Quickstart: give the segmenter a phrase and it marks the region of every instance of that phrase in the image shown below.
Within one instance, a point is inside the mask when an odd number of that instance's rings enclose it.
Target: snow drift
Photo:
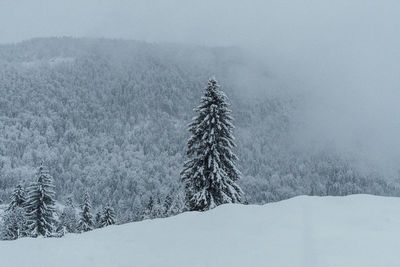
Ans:
[[[313,197],[303,196],[261,206],[225,205],[204,213],[190,212],[166,219],[150,220],[105,228],[79,235],[72,234],[60,239],[33,239],[27,238],[14,241],[0,241],[0,258],[1,266],[14,267],[36,267],[72,266],[76,267],[169,266],[338,266],[400,266],[400,256],[398,249],[400,245],[400,198],[381,197],[366,195],[353,195],[345,197]]]

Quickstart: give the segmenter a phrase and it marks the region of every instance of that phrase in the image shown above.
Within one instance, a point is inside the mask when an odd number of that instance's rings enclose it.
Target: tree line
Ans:
[[[208,83],[200,104],[195,110],[198,114],[189,125],[188,129],[191,134],[187,144],[187,160],[180,175],[183,187],[184,203],[182,207],[174,205],[174,200],[168,195],[162,205],[159,197],[156,201],[151,196],[143,215],[142,219],[167,216],[172,213],[178,213],[185,210],[194,211],[204,211],[226,203],[242,203],[244,199],[243,192],[237,183],[241,175],[236,166],[237,156],[233,153],[234,143],[232,118],[231,111],[228,107],[228,99],[215,79],[211,78]],[[53,180],[46,167],[42,163],[37,171],[35,180],[26,190],[19,183],[14,190],[11,196],[11,200],[5,213],[1,227],[1,238],[11,240],[21,237],[60,237],[68,233],[80,233],[115,224],[117,215],[111,205],[107,204],[102,211],[97,213],[93,216],[89,192],[84,193],[79,213],[75,207],[72,198],[68,198],[61,214],[57,217],[55,205],[55,196]]]
[[[65,204],[69,196],[76,203],[81,203],[85,193],[89,189],[91,202],[96,214],[108,201],[115,210],[119,224],[146,218],[165,217],[181,212],[185,197],[181,189],[180,172],[186,159],[185,148],[190,132],[185,130],[187,122],[194,116],[192,111],[201,97],[204,81],[213,74],[217,75],[230,99],[235,120],[236,152],[240,156],[237,165],[243,176],[238,182],[249,203],[260,204],[277,201],[300,195],[343,195],[361,193],[394,196],[400,196],[400,181],[394,172],[392,176],[372,162],[366,162],[356,154],[348,154],[336,150],[333,144],[314,149],[304,149],[297,133],[309,125],[306,117],[300,116],[307,102],[306,97],[289,94],[276,95],[267,93],[271,84],[246,82],[238,77],[232,79],[232,73],[252,73],[252,77],[266,74],[263,68],[245,68],[247,60],[240,51],[221,48],[193,47],[181,45],[168,46],[127,41],[100,39],[44,38],[0,47],[0,208],[7,204],[17,183],[27,188],[31,178],[42,160],[54,178],[55,192],[58,201]],[[254,85],[266,93],[253,97]]]
[[[71,198],[69,198],[61,214],[57,215],[56,212],[53,179],[45,166],[41,164],[37,171],[35,180],[29,187],[25,189],[20,184],[16,186],[11,196],[11,201],[8,206],[3,217],[0,232],[1,238],[7,240],[13,240],[22,237],[36,237],[40,236],[47,237],[60,237],[68,233],[73,233],[86,232],[94,229],[108,226],[116,223],[116,216],[113,208],[108,204],[93,217],[89,194],[86,192],[82,201],[80,212],[75,208]]]

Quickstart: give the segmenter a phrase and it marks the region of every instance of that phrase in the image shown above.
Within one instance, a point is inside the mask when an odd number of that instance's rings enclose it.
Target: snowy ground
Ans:
[[[152,220],[110,227],[79,235],[70,235],[61,239],[26,239],[0,242],[0,266],[15,267],[84,267],[183,266],[304,266],[308,267],[319,266],[363,266],[400,266],[400,198],[377,197],[366,195],[354,195],[346,197],[298,197],[285,201],[259,206],[225,205],[205,213],[186,213],[172,218]]]

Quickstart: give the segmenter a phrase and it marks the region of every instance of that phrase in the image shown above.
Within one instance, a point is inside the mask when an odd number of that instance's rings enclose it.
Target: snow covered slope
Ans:
[[[79,235],[70,235],[61,239],[27,239],[0,242],[0,266],[15,267],[72,267],[173,266],[318,266],[386,266],[400,266],[400,198],[379,197],[367,195],[355,195],[346,197],[309,197],[303,196],[280,202],[259,206],[226,205],[204,213],[190,212],[171,218],[140,222],[110,227]]]

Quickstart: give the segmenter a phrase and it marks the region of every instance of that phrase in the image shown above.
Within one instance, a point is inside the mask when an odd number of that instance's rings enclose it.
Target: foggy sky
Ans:
[[[305,109],[297,115],[306,125],[296,133],[296,141],[301,148],[314,149],[330,146],[342,152],[356,153],[362,159],[372,160],[389,170],[400,170],[400,1],[339,0],[335,1],[312,0],[308,1],[292,0],[214,1],[154,0],[142,1],[48,0],[44,1],[12,0],[0,0],[0,43],[16,42],[34,37],[59,36],[124,38],[156,42],[170,42],[242,47],[265,63],[271,75],[295,93],[301,93],[305,100]],[[250,80],[244,73],[242,78]]]

